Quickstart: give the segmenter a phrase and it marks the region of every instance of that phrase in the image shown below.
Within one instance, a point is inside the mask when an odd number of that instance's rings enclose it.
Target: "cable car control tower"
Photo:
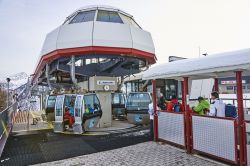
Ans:
[[[100,127],[106,127],[110,126],[112,117],[111,112],[111,91],[117,90],[117,77],[122,77],[137,73],[147,69],[152,64],[156,62],[155,50],[152,38],[149,32],[145,31],[139,26],[131,15],[119,9],[108,6],[89,6],[77,10],[68,16],[62,25],[48,33],[45,40],[41,51],[41,55],[38,63],[36,67],[32,81],[34,85],[43,85],[47,86],[51,89],[56,88],[75,87],[82,88],[88,91],[96,92],[100,100],[101,106],[103,110],[103,116],[100,122]]]

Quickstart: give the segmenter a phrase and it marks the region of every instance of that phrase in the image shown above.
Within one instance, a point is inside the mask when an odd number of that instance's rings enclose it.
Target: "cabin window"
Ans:
[[[56,116],[62,116],[63,110],[64,96],[57,96],[56,105]]]
[[[149,105],[151,101],[150,97],[148,93],[130,93],[127,100],[127,109],[136,109],[134,110],[148,109],[148,105]]]
[[[108,22],[119,23],[123,23],[123,22],[117,12],[110,11],[106,11],[100,10],[99,9],[97,17],[97,21]]]
[[[125,103],[124,95],[122,94],[114,94],[112,95],[113,101],[112,99],[112,104],[115,104],[124,105]]]
[[[77,96],[75,104],[75,117],[81,117],[82,102],[82,97],[81,96]]]
[[[234,87],[232,86],[227,86],[227,88],[226,86],[227,90],[233,90]]]
[[[85,95],[84,97],[85,105],[85,109],[88,109],[90,113],[91,112],[100,111],[100,103],[96,95]]]
[[[122,19],[125,24],[131,25],[137,28],[141,28],[133,19],[123,14],[119,13],[119,15],[120,15]]]
[[[95,13],[95,11],[87,11],[85,12],[81,12],[76,15],[71,21],[70,24],[83,22],[94,21]]]
[[[55,106],[56,98],[56,96],[49,96],[47,102],[47,107],[51,108]]]

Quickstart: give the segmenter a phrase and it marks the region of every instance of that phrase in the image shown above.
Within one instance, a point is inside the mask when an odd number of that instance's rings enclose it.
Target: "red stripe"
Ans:
[[[124,48],[110,47],[90,46],[89,47],[69,48],[65,49],[61,49],[53,51],[47,54],[42,56],[37,66],[33,77],[32,82],[34,82],[38,77],[39,72],[40,72],[47,62],[51,62],[57,59],[64,57],[69,57],[73,55],[78,56],[83,55],[87,55],[91,53],[104,54],[109,54],[113,55],[120,54],[125,54],[128,56],[135,56],[139,58],[144,58],[148,60],[150,64],[154,64],[156,62],[156,58],[155,54],[131,48]]]

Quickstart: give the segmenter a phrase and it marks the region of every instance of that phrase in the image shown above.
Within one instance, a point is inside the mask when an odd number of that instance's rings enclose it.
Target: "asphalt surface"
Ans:
[[[109,135],[103,135],[87,136],[79,135],[57,134],[50,130],[34,131],[27,134],[23,135],[19,133],[13,134],[9,137],[6,145],[0,160],[1,160],[0,165],[17,165],[15,166],[24,165],[28,165],[60,160],[78,156],[83,155],[115,149],[149,141],[149,131],[147,128],[139,127],[123,130],[119,132],[110,133]]]

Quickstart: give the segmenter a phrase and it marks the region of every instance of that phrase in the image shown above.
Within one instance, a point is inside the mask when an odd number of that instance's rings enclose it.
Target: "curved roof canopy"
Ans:
[[[158,79],[162,78],[177,79],[181,79],[184,77],[189,77],[194,79],[211,78],[215,78],[233,76],[235,71],[243,71],[243,75],[250,75],[250,49],[245,49],[243,50],[235,51],[223,53],[219,54],[209,55],[205,57],[189,59],[181,60],[162,64],[153,66],[143,73],[143,79],[147,80],[148,79]]]
[[[41,55],[35,70],[33,80],[31,81],[35,82],[53,77],[57,79],[56,81],[65,80],[65,79],[69,80],[69,75],[71,64],[71,58],[76,57],[75,69],[77,77],[85,78],[87,77],[96,75],[101,76],[123,76],[137,73],[144,70],[150,65],[156,62],[155,50],[153,41],[150,33],[144,30],[136,23],[131,15],[119,9],[109,6],[88,6],[79,9],[74,12],[68,17],[64,23],[49,33],[47,35],[41,51]]]

